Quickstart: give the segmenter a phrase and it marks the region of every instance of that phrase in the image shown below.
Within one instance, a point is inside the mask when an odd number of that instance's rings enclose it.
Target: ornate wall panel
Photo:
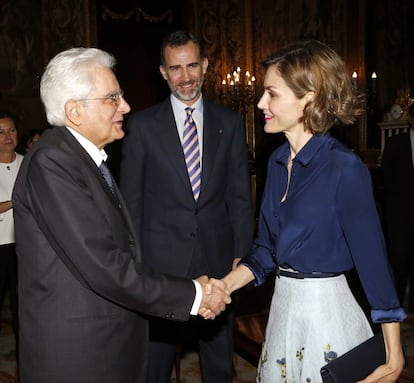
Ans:
[[[17,94],[30,94],[36,91],[36,79],[30,74],[39,71],[42,63],[41,58],[38,53],[41,48],[41,43],[37,37],[40,29],[40,8],[35,6],[27,7],[26,1],[22,0],[4,0],[0,2],[0,62],[1,88],[2,94],[12,95]]]
[[[32,100],[37,97],[38,77],[42,70],[43,65],[42,58],[42,44],[39,38],[41,27],[41,10],[39,4],[23,0],[1,0],[0,6],[0,109],[9,110],[18,118],[17,124],[20,128],[25,126],[33,117],[37,117],[36,111],[40,107],[39,103],[33,105]]]
[[[32,128],[42,128],[47,125],[39,95],[39,81],[45,65],[54,54],[71,46],[90,45],[94,43],[95,29],[94,22],[95,18],[94,5],[94,0],[45,0],[41,1],[19,0],[0,0],[0,108],[9,110],[17,116],[21,134]]]
[[[96,44],[96,21],[95,0],[42,0],[43,29],[42,32],[44,47],[44,61],[48,62],[50,58],[59,52],[71,47],[82,46],[90,47]]]
[[[171,31],[184,28],[182,24],[186,16],[187,8],[184,0],[178,0],[174,2],[168,2],[157,0],[151,2],[139,0],[97,0],[97,19],[99,47],[113,53],[117,60],[117,72],[120,83],[125,92],[126,99],[130,104],[133,111],[142,109],[159,102],[166,97],[169,92],[168,88],[159,71],[160,60],[159,53],[162,38]]]
[[[412,17],[414,10],[414,2],[409,0],[396,0],[392,2],[384,2],[381,8],[375,1],[370,16],[375,20],[371,28],[376,31],[370,43],[375,49],[370,62],[370,67],[378,73],[378,110],[381,115],[389,111],[390,106],[397,101],[398,91],[406,89],[410,92],[412,98],[414,93],[414,51],[412,48]]]
[[[268,155],[284,139],[279,135],[271,135],[263,133],[263,118],[255,106],[261,94],[264,75],[260,62],[272,52],[291,42],[309,39],[318,39],[330,45],[344,58],[350,73],[357,70],[362,89],[365,76],[365,29],[364,15],[365,0],[265,0],[255,1],[217,0],[213,1],[199,0],[194,3],[197,9],[195,13],[201,15],[195,29],[202,37],[206,46],[206,53],[210,61],[209,71],[206,77],[205,92],[209,98],[222,102],[222,80],[238,66],[242,67],[241,74],[247,69],[256,76],[256,81],[254,97],[250,93],[242,92],[244,99],[244,105],[240,106],[240,102],[232,103],[228,99],[239,97],[238,93],[232,90],[231,97],[224,98],[224,102],[242,112],[245,118],[246,134],[248,145],[256,162],[257,181],[260,195],[260,188],[265,175],[265,171]],[[362,120],[352,129],[348,128],[337,132],[341,139],[358,150],[365,147],[364,121]]]
[[[196,25],[206,45],[206,52],[211,61],[209,71],[210,78],[222,79],[224,75],[239,65],[250,68],[257,75],[259,80],[263,78],[260,66],[260,61],[273,51],[293,41],[315,38],[325,42],[332,46],[345,58],[347,54],[347,2],[343,0],[320,1],[292,0],[264,0],[258,1],[217,0],[213,1],[198,1],[197,6],[202,17]],[[205,84],[208,95],[218,97],[217,81],[213,84]]]
[[[199,33],[204,41],[206,54],[210,61],[209,69],[206,79],[205,90],[208,96],[218,100],[220,97],[221,81],[226,78],[226,73],[232,73],[239,65],[245,71],[252,60],[250,52],[252,44],[251,40],[252,36],[249,27],[251,20],[251,15],[248,10],[249,1],[227,0],[229,1],[216,0],[214,1],[205,1],[201,3],[201,13],[203,16],[200,22],[200,29]]]

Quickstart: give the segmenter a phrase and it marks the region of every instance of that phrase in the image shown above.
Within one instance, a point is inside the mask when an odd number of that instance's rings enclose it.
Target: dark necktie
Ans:
[[[102,174],[112,193],[115,194],[114,187],[114,182],[111,174],[109,169],[103,160],[99,168]]]
[[[197,201],[200,193],[201,179],[201,168],[200,159],[199,144],[196,125],[192,117],[193,110],[195,109],[188,107],[184,110],[186,110],[187,116],[184,124],[183,139],[183,150],[187,167],[189,177],[195,201]]]

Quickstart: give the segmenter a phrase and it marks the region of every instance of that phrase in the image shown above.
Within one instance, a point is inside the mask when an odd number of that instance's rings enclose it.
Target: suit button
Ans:
[[[135,241],[131,240],[129,242],[129,246],[132,248],[136,247],[135,246]]]
[[[196,237],[196,233],[192,232],[190,233],[190,237]]]

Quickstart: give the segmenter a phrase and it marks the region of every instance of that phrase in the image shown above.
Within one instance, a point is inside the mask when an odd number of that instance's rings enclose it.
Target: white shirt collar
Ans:
[[[91,157],[98,167],[101,165],[102,161],[106,161],[108,157],[108,156],[104,149],[100,149],[94,144],[89,140],[83,136],[78,132],[70,127],[66,127],[68,130],[74,137],[79,143],[87,152]]]
[[[178,109],[183,110],[189,106],[177,98],[171,93],[170,100],[171,98],[171,103],[174,110]],[[203,105],[202,94],[197,101],[193,104],[191,106],[196,111],[202,115],[203,111]]]

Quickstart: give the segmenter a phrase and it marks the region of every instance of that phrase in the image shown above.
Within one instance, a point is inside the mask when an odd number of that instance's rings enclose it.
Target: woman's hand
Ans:
[[[386,363],[380,366],[376,369],[368,376],[363,380],[357,383],[392,383],[396,382],[404,368],[404,356],[401,343],[400,332],[400,323],[396,322],[390,323],[382,323],[382,331],[384,336],[384,340],[386,353]]]

